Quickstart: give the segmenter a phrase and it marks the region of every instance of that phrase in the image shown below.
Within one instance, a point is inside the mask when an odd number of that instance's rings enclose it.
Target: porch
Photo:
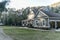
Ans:
[[[50,27],[55,29],[60,28],[60,20],[50,20]]]

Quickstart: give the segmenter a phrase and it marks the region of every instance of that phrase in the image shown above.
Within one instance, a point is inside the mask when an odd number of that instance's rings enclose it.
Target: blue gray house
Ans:
[[[30,24],[34,27],[43,28],[59,28],[60,26],[60,14],[51,12],[50,11],[42,10],[38,10],[36,14],[34,14],[34,13],[31,9],[31,13],[29,13],[32,15],[29,15],[28,14],[28,19],[22,21],[22,26],[26,26]],[[33,15],[32,17],[34,17],[29,19],[29,16],[30,16]]]

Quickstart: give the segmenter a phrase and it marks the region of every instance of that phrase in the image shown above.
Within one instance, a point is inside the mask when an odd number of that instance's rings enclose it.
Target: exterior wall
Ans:
[[[51,27],[49,25],[49,21],[47,17],[47,19],[41,18],[39,19],[37,19],[33,21],[33,26],[36,27],[47,28]]]
[[[41,25],[39,20],[34,20],[32,25],[35,27],[39,27]]]
[[[32,26],[32,21],[34,20],[23,20],[22,22],[22,26],[26,26],[24,27],[28,26],[26,27]]]

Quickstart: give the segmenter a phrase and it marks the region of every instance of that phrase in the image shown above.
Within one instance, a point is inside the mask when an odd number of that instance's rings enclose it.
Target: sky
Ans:
[[[7,7],[8,8],[9,7],[10,8],[14,8],[19,9],[28,7],[39,6],[46,6],[60,1],[60,0],[9,0],[11,1]],[[1,1],[2,0],[0,0],[0,1]]]

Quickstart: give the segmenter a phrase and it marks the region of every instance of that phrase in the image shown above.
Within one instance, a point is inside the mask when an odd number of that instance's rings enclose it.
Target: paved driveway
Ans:
[[[13,39],[9,37],[9,36],[4,33],[2,28],[0,28],[0,40],[13,40]]]

